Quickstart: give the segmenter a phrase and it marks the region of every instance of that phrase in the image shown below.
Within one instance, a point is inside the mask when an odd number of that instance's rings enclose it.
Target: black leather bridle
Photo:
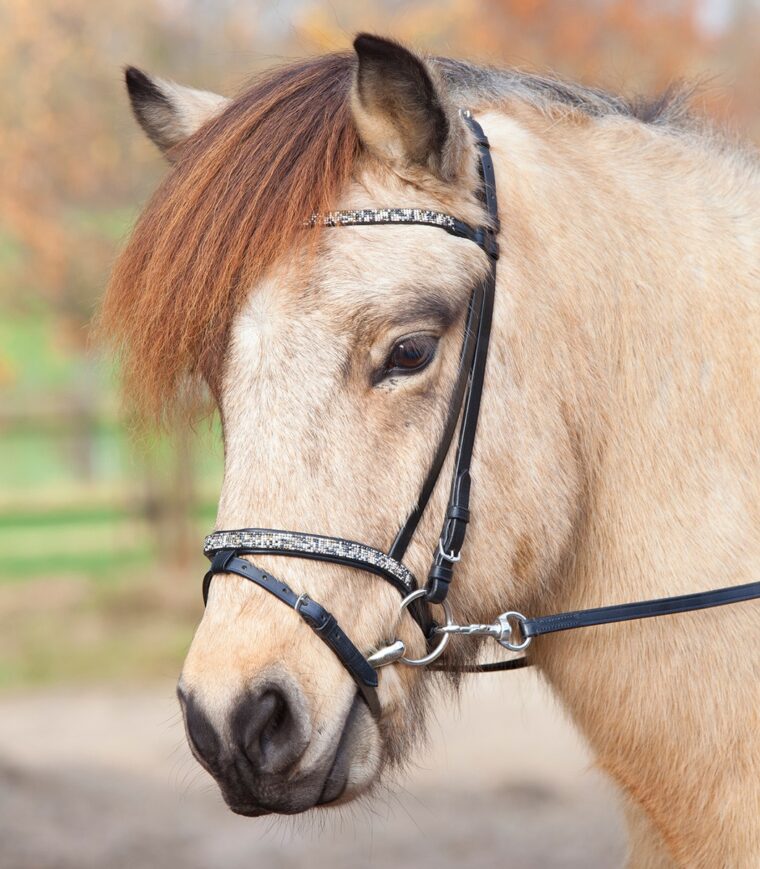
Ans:
[[[760,582],[695,594],[529,619],[514,611],[503,613],[492,625],[455,625],[446,598],[454,567],[460,559],[470,515],[471,465],[484,380],[495,294],[499,223],[494,170],[486,135],[468,111],[462,111],[462,116],[473,135],[477,149],[481,184],[479,194],[488,222],[476,227],[445,213],[425,209],[395,208],[339,211],[311,217],[310,225],[341,226],[404,224],[435,226],[478,245],[489,258],[488,274],[474,286],[470,296],[458,372],[442,436],[415,505],[387,553],[366,545],[341,538],[261,528],[214,532],[205,539],[204,552],[212,562],[202,584],[205,604],[213,575],[231,572],[260,586],[296,611],[333,651],[354,680],[375,717],[380,715],[377,668],[399,661],[414,666],[429,666],[440,656],[452,634],[490,636],[511,651],[521,651],[538,635],[581,627],[690,611],[760,597]],[[366,657],[341,629],[333,615],[306,594],[297,594],[285,583],[240,556],[261,554],[290,556],[336,563],[370,572],[388,581],[402,596],[402,610],[407,608],[422,630],[429,648],[439,636],[439,643],[424,659],[406,659],[404,644],[398,641]],[[437,482],[459,422],[459,435],[447,508],[425,586],[420,588],[414,575],[402,561]],[[528,665],[526,657],[477,666],[468,669],[481,672],[514,669]],[[447,619],[441,626],[432,620],[429,604],[442,604]]]

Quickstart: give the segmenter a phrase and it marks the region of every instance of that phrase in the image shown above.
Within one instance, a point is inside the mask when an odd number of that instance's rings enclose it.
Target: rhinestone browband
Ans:
[[[364,564],[370,569],[379,570],[394,577],[410,592],[417,588],[417,582],[413,574],[402,564],[381,551],[357,542],[319,535],[263,529],[243,529],[230,531],[221,531],[210,534],[204,539],[204,553],[208,556],[221,550],[249,551],[253,554],[270,552],[280,554],[290,553],[316,557],[323,556],[347,560],[359,565]]]
[[[323,225],[328,227],[366,225],[395,223],[402,224],[416,224],[443,227],[452,233],[456,228],[457,220],[451,215],[433,210],[412,208],[382,208],[378,209],[358,209],[326,212],[322,214],[314,214],[307,223],[311,226]]]
[[[341,227],[397,224],[402,225],[422,225],[442,228],[451,235],[474,242],[494,259],[498,259],[498,246],[492,229],[487,226],[474,227],[462,220],[449,214],[429,209],[407,208],[380,208],[378,209],[358,209],[334,211],[313,214],[305,223],[305,227]]]

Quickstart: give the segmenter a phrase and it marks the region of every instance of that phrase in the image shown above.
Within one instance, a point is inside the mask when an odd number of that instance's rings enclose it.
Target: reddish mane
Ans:
[[[299,242],[294,238],[311,212],[327,210],[349,178],[360,148],[347,100],[356,57],[342,53],[318,57],[269,72],[238,97],[220,116],[207,124],[183,146],[176,163],[146,207],[115,266],[103,307],[101,327],[120,349],[127,394],[141,411],[160,415],[176,398],[187,376],[213,379],[221,364],[228,327],[247,291],[269,266]]]

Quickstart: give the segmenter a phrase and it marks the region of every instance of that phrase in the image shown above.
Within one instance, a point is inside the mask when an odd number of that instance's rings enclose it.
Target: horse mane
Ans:
[[[221,113],[183,144],[175,163],[145,209],[115,265],[100,318],[100,329],[120,352],[125,388],[137,410],[161,417],[183,391],[187,378],[214,381],[222,362],[228,328],[248,289],[289,249],[311,213],[329,209],[351,176],[360,146],[350,113],[349,95],[355,55],[338,52],[278,68],[259,78]],[[311,230],[310,241],[319,233]]]
[[[615,116],[628,117],[649,125],[676,127],[690,121],[689,104],[695,87],[683,82],[674,82],[661,93],[652,98],[638,96],[628,97],[554,76],[513,69],[475,65],[466,61],[436,56],[433,60],[455,100],[465,100],[473,95],[497,104],[506,99],[520,99],[548,113],[563,111],[578,112],[591,118]]]
[[[251,286],[277,261],[297,245],[304,247],[303,224],[312,213],[330,209],[351,176],[361,149],[348,102],[355,61],[354,53],[333,53],[269,70],[181,146],[174,165],[150,200],[116,262],[101,313],[99,327],[120,354],[125,388],[131,405],[147,417],[162,417],[183,392],[185,384],[204,379],[213,385],[221,368],[229,325]],[[458,96],[498,101],[510,96],[592,115],[624,114],[647,123],[662,123],[679,100],[668,98],[645,108],[590,88],[519,72],[481,68],[457,60],[431,59]],[[307,234],[312,251],[320,231],[315,228]]]

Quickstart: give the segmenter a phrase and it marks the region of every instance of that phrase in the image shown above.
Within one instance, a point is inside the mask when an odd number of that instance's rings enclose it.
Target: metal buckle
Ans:
[[[453,549],[451,553],[445,552],[443,548],[443,542],[441,538],[439,538],[438,545],[438,554],[440,558],[452,564],[459,562],[461,559],[461,552],[454,553]]]
[[[450,638],[449,634],[444,634],[441,640],[438,644],[429,654],[418,659],[411,659],[404,656],[399,657],[399,661],[407,666],[418,667],[426,666],[438,659],[445,649],[449,642]],[[402,601],[400,607],[402,613],[411,603],[423,597],[427,594],[427,589],[422,588],[414,591],[405,597]],[[444,625],[448,626],[453,624],[453,616],[449,603],[444,600],[440,605],[444,612],[445,620]]]

